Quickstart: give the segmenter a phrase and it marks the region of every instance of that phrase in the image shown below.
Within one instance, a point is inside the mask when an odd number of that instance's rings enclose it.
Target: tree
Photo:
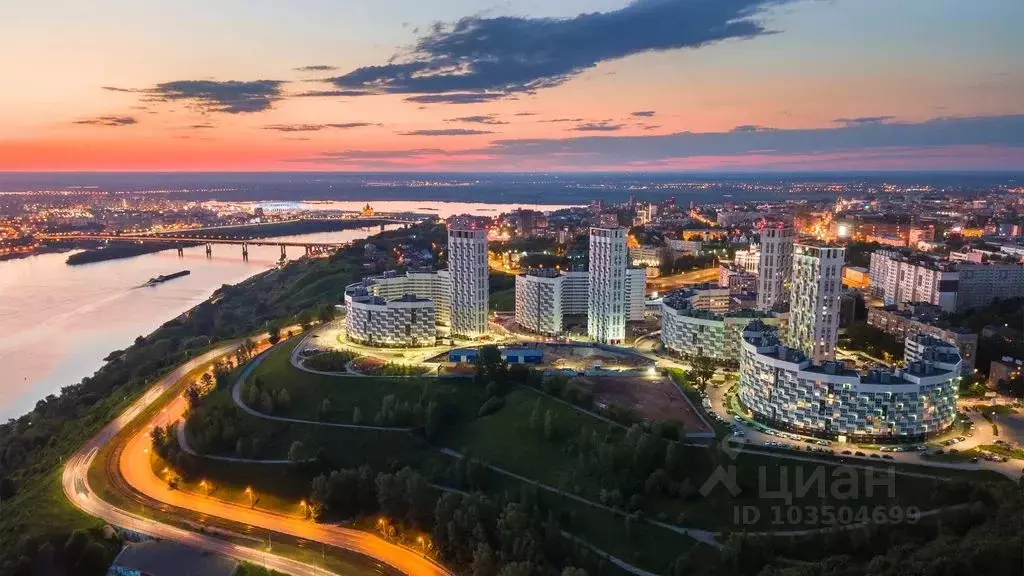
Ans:
[[[189,384],[184,393],[186,399],[190,410],[194,410],[198,407],[201,400],[201,392],[199,388],[195,383]]]
[[[529,423],[531,430],[537,431],[541,425],[540,401],[539,397],[536,401],[532,411]]]
[[[270,393],[264,391],[261,396],[261,407],[265,413],[269,414],[273,413],[275,409],[275,405],[274,400]]]
[[[210,372],[204,372],[201,378],[204,388],[207,389],[211,388],[214,384],[215,380],[213,376]]]
[[[261,399],[260,388],[257,382],[248,382],[244,390],[244,396],[245,404],[251,407],[256,407],[260,400]]]
[[[336,310],[333,304],[326,304],[319,309],[318,314],[318,318],[322,323],[326,323],[332,321],[336,316]]]
[[[77,560],[87,546],[91,543],[91,539],[86,531],[79,529],[75,529],[70,535],[65,544],[63,556],[69,561],[73,562]]]
[[[301,441],[296,440],[291,445],[288,452],[288,460],[293,464],[298,464],[303,462],[305,458],[305,449],[303,444]]]
[[[512,562],[503,566],[497,576],[531,576],[533,572],[532,565],[528,562]]]
[[[313,320],[313,312],[307,309],[301,312],[298,317],[298,321],[304,332],[308,330],[312,324]]]
[[[327,398],[324,398],[321,402],[318,407],[317,416],[319,420],[324,421],[328,419],[332,409],[331,401]]]
[[[151,446],[155,453],[161,454],[167,443],[165,431],[162,427],[156,426],[150,430]]]
[[[95,542],[91,542],[83,550],[76,563],[75,574],[83,576],[103,576],[106,572],[111,560],[106,549],[102,544]]]
[[[268,342],[272,345],[276,345],[281,339],[281,327],[278,323],[273,323],[268,326]]]
[[[479,542],[473,553],[472,572],[472,576],[493,576],[496,570],[495,560],[493,552],[490,546],[485,542]],[[440,500],[438,504],[440,507]]]
[[[588,576],[587,572],[584,569],[571,566],[567,566],[562,570],[561,576]]]
[[[692,361],[689,373],[700,390],[705,390],[714,375],[716,366],[714,360],[701,353]]]
[[[544,421],[544,426],[543,430],[544,438],[550,441],[554,439],[556,432],[554,421],[554,417],[550,409],[545,412]]]
[[[286,389],[283,388],[279,390],[276,399],[276,404],[277,408],[283,411],[287,411],[290,406],[291,400],[289,395]]]
[[[508,362],[502,358],[501,353],[497,346],[491,345],[487,345],[480,348],[476,364],[476,374],[475,378],[478,384],[486,384],[492,382],[496,383],[500,386],[505,384],[507,380],[508,370]]]

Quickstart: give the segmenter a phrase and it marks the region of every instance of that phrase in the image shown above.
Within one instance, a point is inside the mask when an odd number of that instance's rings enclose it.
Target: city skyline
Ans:
[[[85,8],[57,0],[20,7],[0,25],[0,33],[17,49],[0,54],[0,70],[14,89],[0,93],[0,171],[95,170],[155,170],[692,171],[1013,170],[1024,166],[1024,75],[1013,60],[1024,46],[1012,26],[1024,16],[1024,5],[1007,0],[884,2],[880,0],[599,0],[550,3],[526,0],[496,4],[470,0],[412,3],[390,0],[374,3],[304,1],[292,4],[224,2],[211,6],[192,1],[144,6],[112,0]]]

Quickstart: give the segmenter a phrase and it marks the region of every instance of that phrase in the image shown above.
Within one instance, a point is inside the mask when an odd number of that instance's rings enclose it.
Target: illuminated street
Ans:
[[[647,281],[647,293],[650,294],[657,291],[660,295],[669,291],[691,285],[700,284],[711,282],[717,282],[719,275],[719,268],[717,267],[702,269],[664,277],[650,278]]]
[[[153,473],[150,463],[148,426],[144,426],[126,441],[119,463],[119,469],[126,483],[141,494],[163,504],[239,523],[330,545],[360,553],[385,563],[407,574],[424,575],[448,575],[448,571],[415,551],[387,542],[372,534],[355,530],[320,524],[302,518],[285,516],[169,489],[167,483]],[[62,483],[65,495],[82,510],[116,525],[153,536],[173,540],[242,560],[263,563],[273,569],[302,576],[327,573],[324,569],[280,557],[261,549],[243,547],[207,536],[190,532],[126,512],[101,500],[88,487],[88,471],[97,452],[174,384],[194,369],[223,355],[233,352],[235,345],[226,345],[215,349],[184,364],[162,379],[141,398],[85,445],[65,466]],[[162,425],[178,420],[185,412],[186,402],[179,395],[162,411],[155,414],[149,423]]]

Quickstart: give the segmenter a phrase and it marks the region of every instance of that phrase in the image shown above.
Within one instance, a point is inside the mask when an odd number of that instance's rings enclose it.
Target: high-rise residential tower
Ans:
[[[472,338],[477,338],[487,333],[488,296],[489,286],[488,251],[487,230],[460,226],[449,226],[448,233],[451,315],[451,335]]]
[[[758,268],[757,307],[762,310],[773,310],[788,301],[787,285],[791,277],[793,248],[795,237],[795,230],[790,226],[780,223],[770,223],[760,230],[760,252]]]
[[[812,244],[796,243],[793,253],[790,312],[786,342],[789,346],[800,350],[816,362],[835,359],[835,348],[838,332],[842,272],[845,256],[845,248]]]
[[[588,334],[596,342],[610,344],[619,344],[624,340],[627,311],[627,263],[628,259],[626,233],[624,228],[603,228],[591,227],[590,233],[588,303]]]

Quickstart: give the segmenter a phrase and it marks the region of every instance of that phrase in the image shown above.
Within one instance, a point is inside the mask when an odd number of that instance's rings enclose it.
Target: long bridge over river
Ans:
[[[279,246],[282,258],[287,257],[287,248],[303,248],[306,255],[321,254],[348,246],[348,242],[309,242],[276,240],[272,237],[251,236],[243,238],[220,235],[216,233],[254,225],[227,226],[191,229],[173,233],[121,234],[61,234],[39,235],[40,239],[67,241],[96,241],[144,244],[177,244],[178,255],[182,255],[185,247],[196,245],[204,245],[208,257],[212,255],[213,245],[240,245],[243,259],[248,259],[248,246]],[[339,222],[361,222],[379,224],[382,231],[387,223],[412,224],[424,219],[419,215],[406,215],[402,214],[340,219]]]

